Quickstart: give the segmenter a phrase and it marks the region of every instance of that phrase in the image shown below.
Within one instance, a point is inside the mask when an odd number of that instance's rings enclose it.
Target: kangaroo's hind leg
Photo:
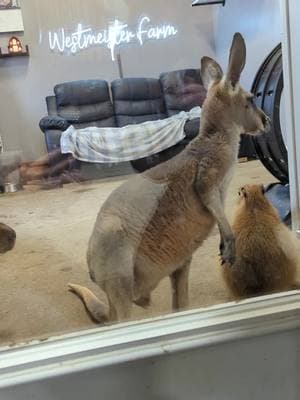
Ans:
[[[91,274],[95,283],[105,292],[108,299],[108,306],[97,298],[90,290],[79,285],[69,284],[69,289],[73,292],[77,294],[84,304],[92,319],[101,323],[106,322],[112,322],[126,320],[130,319],[133,299],[133,281],[132,274],[127,275],[123,272],[119,274],[118,271],[115,271],[115,276],[108,277],[107,274],[97,274],[94,269]],[[105,265],[110,265],[111,260],[106,260]],[[124,264],[124,271],[126,268]]]
[[[174,311],[182,310],[187,308],[189,303],[188,292],[188,279],[190,267],[191,259],[187,260],[182,266],[173,272],[170,276],[172,288],[172,307]]]
[[[133,299],[133,280],[129,277],[123,277],[116,278],[105,282],[103,286],[109,301],[109,310],[110,308],[109,319],[111,321],[120,321],[129,320],[131,316],[132,305]]]
[[[130,318],[133,299],[134,272],[134,263],[136,252],[135,246],[131,243],[123,229],[120,218],[111,215],[103,219],[100,213],[89,241],[87,256],[87,263],[91,279],[105,292],[109,302],[109,306],[101,301],[88,289],[79,285],[69,284],[69,289],[73,292],[77,294],[84,304],[87,310],[93,319],[99,322],[105,322],[121,320],[126,320]]]
[[[134,277],[133,273],[134,267],[134,256],[135,252],[133,246],[129,243],[125,237],[119,237],[117,241],[115,241],[115,247],[109,252],[102,252],[102,257],[94,260],[92,269],[95,281],[104,291],[106,293],[109,303],[109,320],[112,321],[130,320],[133,300],[133,293]]]

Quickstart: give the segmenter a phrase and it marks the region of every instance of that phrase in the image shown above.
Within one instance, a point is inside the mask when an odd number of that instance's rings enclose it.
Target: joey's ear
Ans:
[[[209,86],[213,83],[222,79],[223,75],[223,72],[221,68],[218,63],[211,58],[206,56],[201,59],[201,78],[204,86],[206,90],[208,90]]]
[[[245,187],[241,187],[239,191],[239,195],[245,198],[247,198],[247,192]]]
[[[241,73],[244,68],[246,60],[246,48],[244,39],[240,33],[235,33],[232,43],[230,51],[229,59],[228,72],[227,70],[226,80],[234,89],[236,85],[239,81]]]
[[[261,185],[261,190],[263,195],[265,195],[265,191],[266,193],[264,185]]]

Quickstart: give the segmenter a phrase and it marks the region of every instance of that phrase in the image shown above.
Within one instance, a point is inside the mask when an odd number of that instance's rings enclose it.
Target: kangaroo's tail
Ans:
[[[104,303],[99,300],[88,288],[75,284],[68,283],[69,290],[74,293],[80,298],[89,314],[94,321],[102,323],[108,321],[109,317],[109,307]]]

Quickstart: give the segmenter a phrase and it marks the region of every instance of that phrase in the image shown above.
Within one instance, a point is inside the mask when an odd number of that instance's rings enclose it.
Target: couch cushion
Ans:
[[[73,124],[75,123],[92,122],[98,120],[110,120],[113,116],[113,109],[112,105],[110,101],[106,101],[106,102],[94,104],[78,106],[73,106],[73,105],[61,107],[58,108],[58,115]],[[113,124],[108,126],[114,126]]]
[[[60,84],[55,86],[54,91],[56,98],[56,100],[58,115],[67,120],[72,124],[81,123],[85,123],[102,120],[105,127],[106,126],[115,126],[115,122],[112,105],[109,94],[108,82],[101,80],[87,80],[85,81],[77,81]]]
[[[79,129],[83,129],[87,127],[97,127],[101,128],[104,127],[112,127],[116,126],[114,116],[113,116],[110,118],[99,120],[86,122],[76,123],[72,124],[75,125],[73,126]]]
[[[113,101],[117,124],[119,127],[131,124],[140,123],[151,120],[163,119],[167,116],[163,99],[160,82],[158,79],[148,78],[126,78],[113,81],[111,85]]]
[[[103,80],[81,80],[79,81],[75,81],[63,83],[59,84],[54,87],[54,91],[56,98],[57,106],[67,106],[71,105],[78,106],[82,105],[100,103],[108,100],[109,96],[108,83]]]
[[[202,106],[203,103],[206,96],[206,91],[202,83],[199,69],[186,69],[180,70],[160,74],[160,79],[163,90],[166,107],[168,116],[171,116],[181,111],[188,111],[196,106]]]

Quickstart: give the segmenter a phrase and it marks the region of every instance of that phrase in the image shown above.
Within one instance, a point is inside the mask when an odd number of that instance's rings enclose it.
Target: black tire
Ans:
[[[270,132],[253,138],[255,149],[259,158],[263,164],[277,179],[283,183],[289,183],[288,170],[288,158],[286,146],[284,142],[280,124],[280,102],[283,89],[283,79],[282,56],[281,44],[279,44],[268,56],[261,66],[254,80],[252,87],[252,91],[256,105],[259,107],[271,118],[272,124]]]

